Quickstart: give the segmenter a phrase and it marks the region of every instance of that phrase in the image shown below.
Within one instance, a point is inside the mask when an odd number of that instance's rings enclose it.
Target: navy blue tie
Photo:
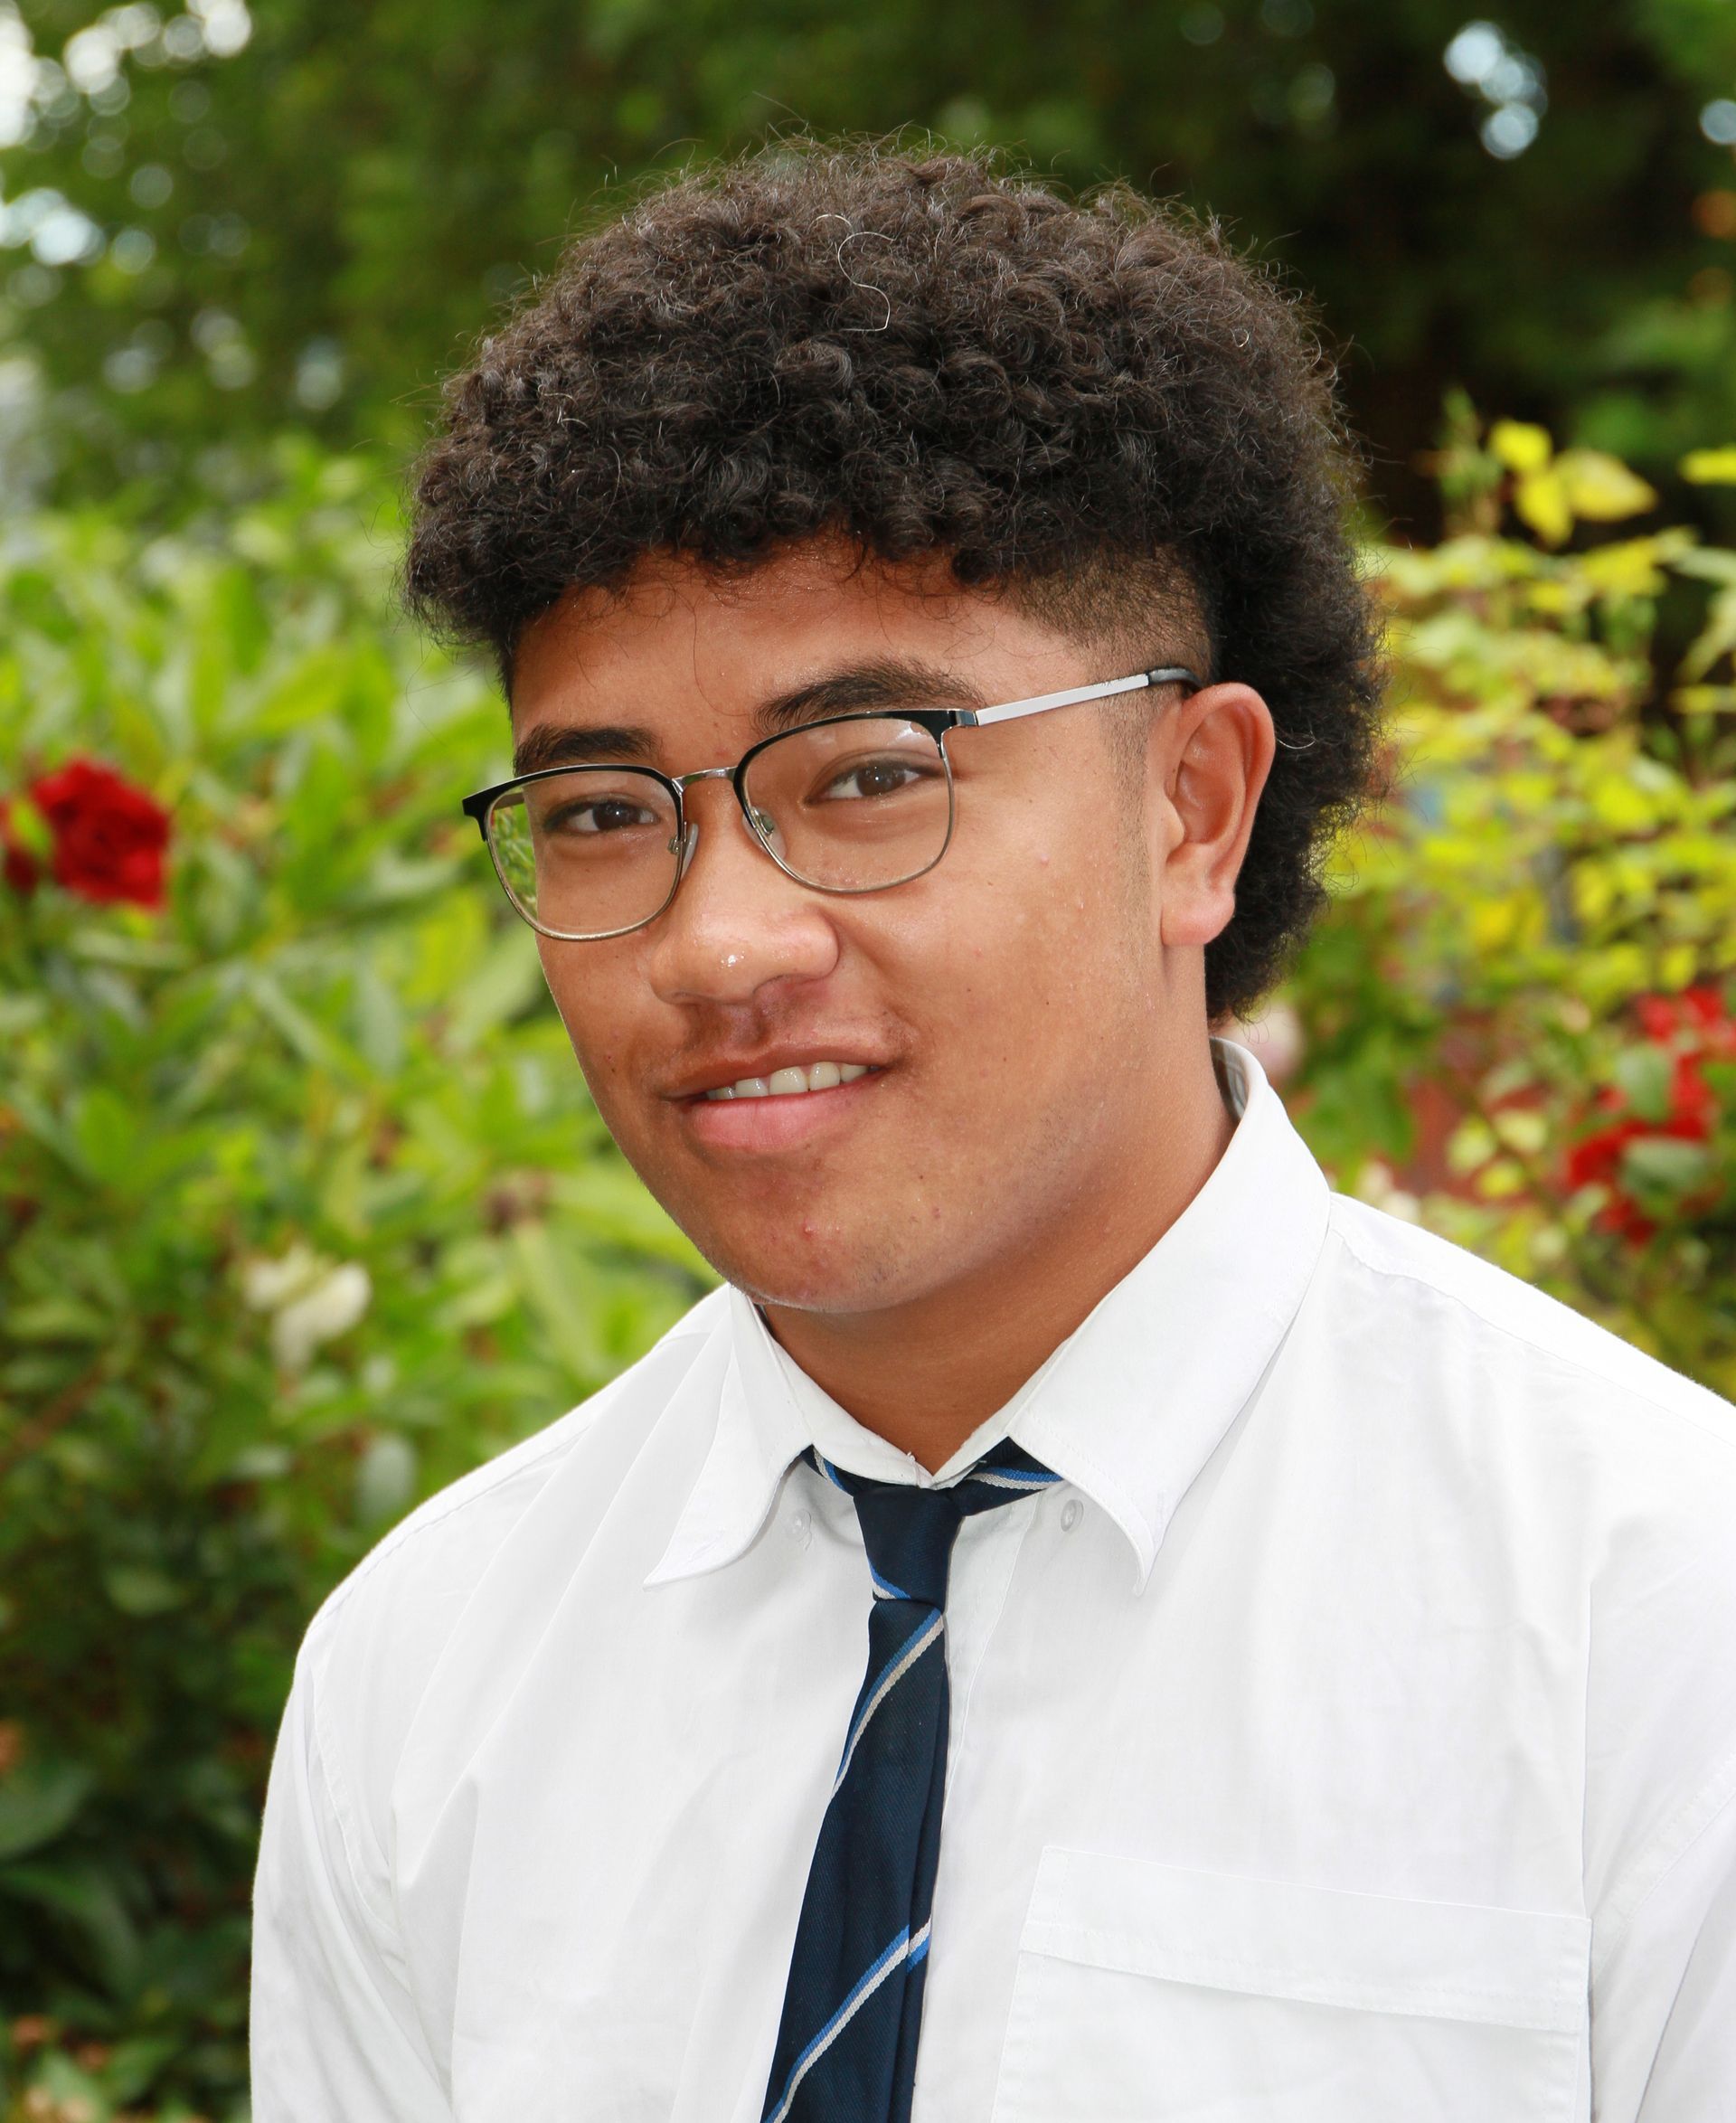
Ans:
[[[991,1449],[954,1485],[936,1489],[869,1481],[846,1474],[809,1449],[803,1457],[854,1499],[873,1580],[867,1673],[852,1715],[807,1879],[761,2123],[909,2123],[944,1797],[948,1716],[944,1611],[952,1546],[962,1518],[1054,1485],[1059,1477],[1008,1443]]]

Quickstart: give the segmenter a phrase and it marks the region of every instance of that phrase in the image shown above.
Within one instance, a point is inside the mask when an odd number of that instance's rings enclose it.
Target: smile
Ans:
[[[750,1077],[706,1090],[702,1097],[708,1101],[783,1097],[830,1090],[870,1073],[868,1065],[824,1060],[811,1064],[779,1068],[764,1077]]]

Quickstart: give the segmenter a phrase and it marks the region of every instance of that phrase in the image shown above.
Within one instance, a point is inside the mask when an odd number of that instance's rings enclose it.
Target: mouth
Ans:
[[[876,1105],[888,1066],[819,1053],[812,1058],[791,1056],[787,1052],[775,1057],[778,1065],[724,1082],[700,1082],[675,1102],[688,1144],[706,1156],[810,1154],[847,1138]]]
[[[763,1075],[750,1075],[695,1093],[695,1102],[724,1102],[731,1100],[802,1097],[817,1092],[832,1090],[874,1072],[870,1065],[854,1062],[822,1059],[812,1062],[782,1066]]]

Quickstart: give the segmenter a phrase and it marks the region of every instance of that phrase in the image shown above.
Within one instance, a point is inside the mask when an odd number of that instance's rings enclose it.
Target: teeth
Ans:
[[[785,1067],[773,1071],[769,1078],[750,1077],[704,1092],[705,1099],[714,1101],[743,1098],[793,1095],[832,1089],[854,1080],[869,1072],[869,1065],[825,1060],[810,1065]]]

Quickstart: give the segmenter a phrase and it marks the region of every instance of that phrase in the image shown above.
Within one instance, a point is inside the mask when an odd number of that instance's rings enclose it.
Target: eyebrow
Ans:
[[[885,658],[848,666],[767,699],[755,711],[751,721],[760,736],[769,736],[831,715],[879,711],[896,712],[914,707],[978,708],[987,704],[985,696],[959,675],[918,659]],[[658,735],[648,727],[621,723],[576,725],[550,723],[533,728],[514,748],[514,774],[522,775],[552,768],[604,761],[656,763],[660,749]]]
[[[757,711],[753,721],[765,735],[830,715],[859,712],[907,710],[916,706],[937,708],[980,708],[987,703],[980,692],[954,672],[917,659],[885,658],[853,665],[769,699]]]
[[[549,723],[533,729],[514,745],[514,775],[524,775],[552,768],[604,761],[654,762],[658,745],[653,732],[646,728],[623,724],[571,725]]]

